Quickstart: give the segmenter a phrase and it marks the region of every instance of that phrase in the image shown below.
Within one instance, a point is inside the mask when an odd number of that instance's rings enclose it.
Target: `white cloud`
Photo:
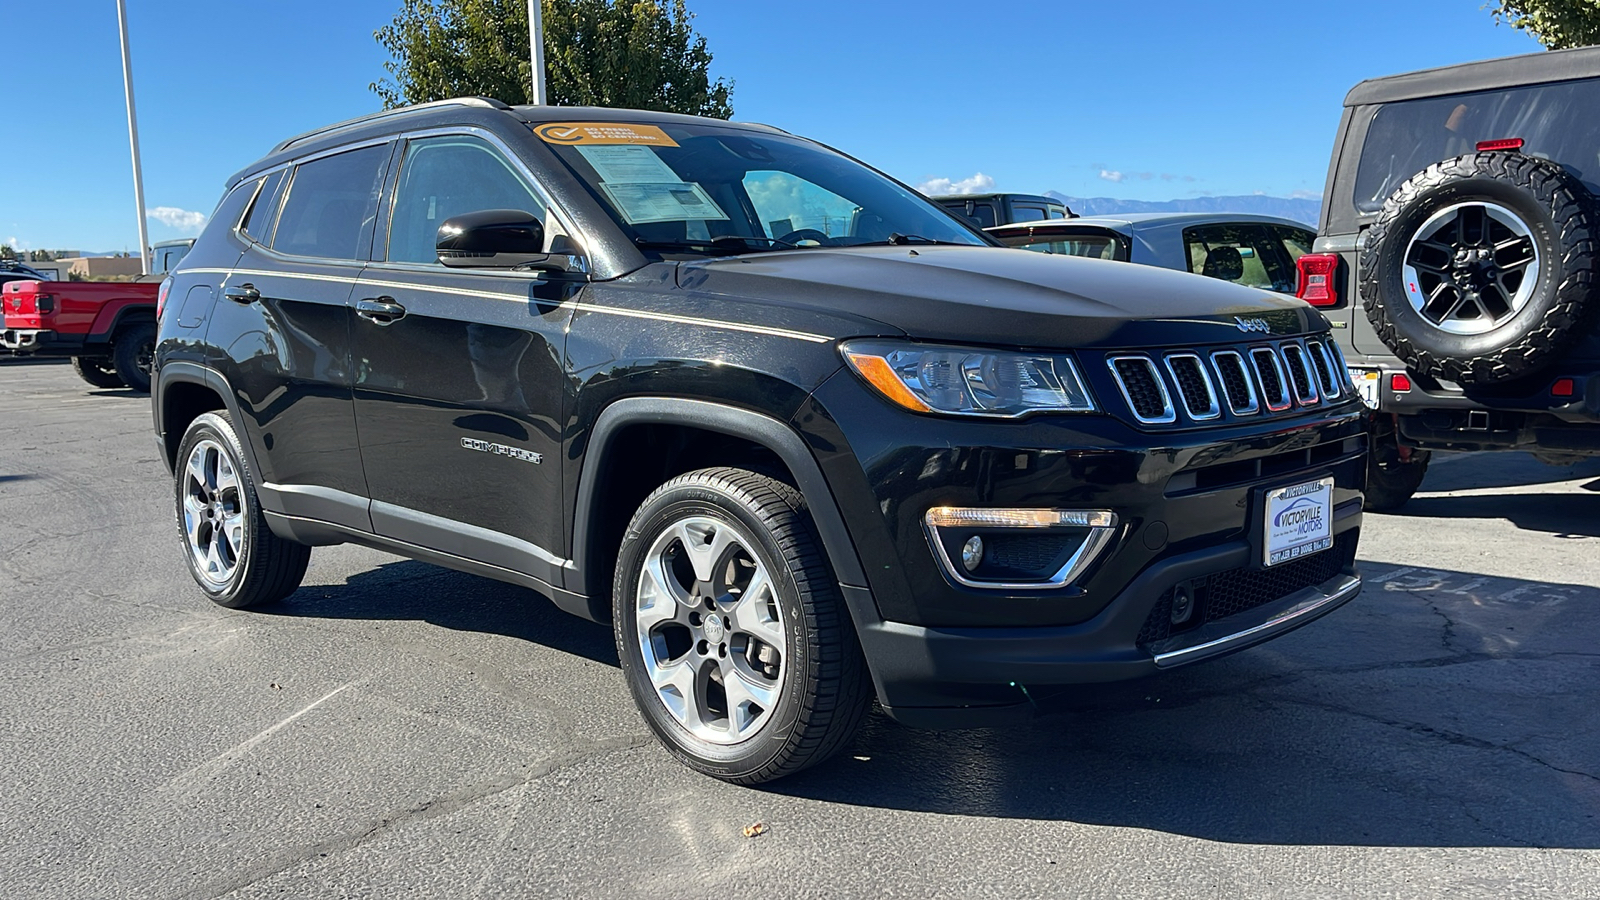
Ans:
[[[1290,193],[1290,198],[1294,199],[1321,200],[1323,195],[1320,191],[1300,190],[1295,190]]]
[[[207,216],[203,213],[174,207],[158,206],[148,211],[147,216],[181,232],[198,233],[207,220]]]
[[[14,236],[10,236],[4,242],[15,250],[25,250],[32,249],[31,243],[25,240]]]
[[[918,185],[916,190],[926,195],[975,194],[991,192],[995,189],[996,183],[992,177],[978,171],[971,177],[954,181],[948,178],[932,178]]]
[[[1099,173],[1099,177],[1104,180],[1119,183],[1123,181],[1126,176],[1121,172],[1102,168]]]

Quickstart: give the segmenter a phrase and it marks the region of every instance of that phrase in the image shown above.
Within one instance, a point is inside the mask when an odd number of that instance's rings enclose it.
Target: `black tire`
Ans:
[[[311,548],[276,536],[267,525],[256,492],[256,477],[243,453],[237,433],[224,411],[201,414],[190,424],[179,447],[174,480],[177,527],[184,558],[197,585],[214,603],[229,608],[244,608],[279,600],[293,593],[299,587],[307,568]],[[213,446],[226,454],[226,463],[237,483],[235,498],[243,529],[233,556],[234,564],[224,578],[216,579],[203,572],[194,552],[186,503],[194,479],[190,463],[203,445],[208,456]],[[225,490],[216,491],[218,506],[226,506],[229,501]]]
[[[136,392],[149,393],[151,385],[151,368],[157,331],[154,323],[143,322],[125,326],[114,336],[112,360],[115,370],[126,386]]]
[[[121,388],[126,386],[109,359],[102,357],[87,357],[79,356],[72,358],[73,369],[83,381],[97,388]]]
[[[769,476],[741,469],[711,468],[682,475],[661,486],[644,501],[627,528],[619,553],[614,588],[614,628],[622,670],[643,718],[670,752],[692,769],[732,783],[757,784],[786,776],[830,758],[848,746],[871,705],[872,687],[856,634],[833,573],[823,553],[803,497],[795,488]],[[764,724],[736,743],[717,743],[696,737],[668,708],[650,679],[638,630],[641,576],[647,556],[669,530],[691,518],[729,524],[754,539],[750,551],[769,574],[783,631],[784,674],[775,691],[777,698]]]
[[[1391,432],[1385,436],[1376,439],[1368,458],[1364,508],[1369,511],[1384,512],[1395,510],[1405,505],[1419,489],[1425,477],[1431,455],[1430,451],[1412,450],[1405,460],[1401,458],[1395,435]]]
[[[1412,369],[1432,377],[1466,385],[1500,383],[1533,375],[1561,358],[1575,341],[1587,335],[1594,312],[1594,269],[1600,238],[1591,195],[1578,180],[1550,161],[1508,152],[1474,153],[1434,165],[1404,182],[1386,201],[1379,218],[1366,235],[1360,258],[1360,292],[1368,317],[1382,342]],[[1469,242],[1421,240],[1413,251],[1412,242],[1430,221],[1459,204],[1488,204],[1509,212],[1529,231],[1523,241],[1538,252],[1539,272],[1520,310],[1507,300],[1519,291],[1527,268],[1519,268],[1517,256],[1527,251],[1507,244],[1505,260],[1492,232],[1501,227],[1485,220]],[[1431,257],[1411,256],[1418,278],[1409,282],[1404,273],[1409,251]],[[1413,287],[1427,316],[1414,305],[1407,285]],[[1474,333],[1459,333],[1445,328],[1452,323],[1458,329],[1487,329]],[[1476,246],[1467,256],[1449,250]]]

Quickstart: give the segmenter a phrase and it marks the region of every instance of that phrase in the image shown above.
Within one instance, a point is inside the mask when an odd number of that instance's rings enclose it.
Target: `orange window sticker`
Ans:
[[[624,144],[675,147],[680,146],[659,127],[647,125],[609,122],[568,122],[564,123],[548,123],[534,128],[535,134],[548,143],[563,145],[613,145]]]

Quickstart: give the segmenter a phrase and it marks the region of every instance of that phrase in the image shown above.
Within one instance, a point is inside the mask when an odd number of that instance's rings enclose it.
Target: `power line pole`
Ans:
[[[536,105],[547,105],[545,77],[545,61],[542,19],[542,0],[528,0],[528,15],[530,34],[530,48],[532,91],[532,102]]]
[[[130,49],[125,4],[125,0],[117,0],[122,59],[131,150],[141,266],[141,274],[150,274],[150,264],[146,217],[139,143],[132,78]]]

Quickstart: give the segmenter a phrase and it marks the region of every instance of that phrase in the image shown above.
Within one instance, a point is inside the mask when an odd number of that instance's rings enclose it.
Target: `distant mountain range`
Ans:
[[[1262,195],[1217,196],[1163,201],[1143,201],[1108,198],[1075,198],[1053,191],[1047,191],[1046,195],[1063,202],[1074,212],[1083,216],[1171,212],[1196,212],[1243,213],[1278,216],[1305,223],[1314,227],[1320,212],[1321,201],[1317,199],[1285,198]]]

